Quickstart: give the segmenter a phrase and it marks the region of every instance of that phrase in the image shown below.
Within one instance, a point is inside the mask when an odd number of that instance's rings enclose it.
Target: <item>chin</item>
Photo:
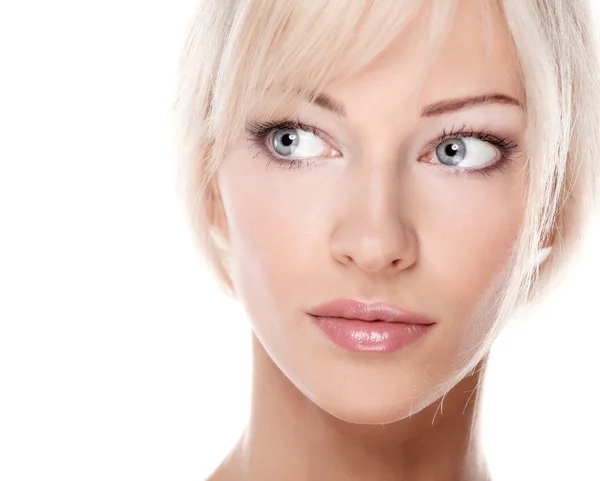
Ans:
[[[378,392],[360,393],[354,396],[346,395],[339,391],[334,392],[327,396],[313,396],[311,401],[324,411],[338,419],[349,423],[370,425],[381,424],[388,424],[400,421],[418,413],[441,397],[426,393],[416,397],[408,393],[416,390],[399,389],[394,392],[389,387]]]

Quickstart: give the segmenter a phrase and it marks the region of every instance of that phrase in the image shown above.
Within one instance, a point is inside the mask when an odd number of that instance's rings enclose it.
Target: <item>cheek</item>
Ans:
[[[524,187],[520,180],[509,175],[499,174],[490,178],[476,179],[436,179],[427,191],[434,194],[427,196],[427,210],[422,213],[420,229],[420,250],[423,263],[427,265],[429,283],[439,294],[438,299],[443,305],[436,306],[442,311],[449,309],[462,319],[466,319],[470,310],[474,308],[494,277],[502,272],[510,256],[520,230],[524,208]]]
[[[305,286],[318,282],[319,273],[310,270],[315,266],[324,265],[324,234],[322,227],[323,219],[318,214],[326,196],[321,199],[307,194],[315,183],[308,179],[304,182],[287,182],[286,178],[298,174],[286,171],[265,173],[261,164],[254,172],[236,172],[223,176],[224,202],[229,224],[232,253],[233,280],[240,297],[251,312],[283,312],[290,309],[290,298]],[[256,319],[262,320],[270,316],[258,315]],[[278,169],[271,165],[270,170]]]

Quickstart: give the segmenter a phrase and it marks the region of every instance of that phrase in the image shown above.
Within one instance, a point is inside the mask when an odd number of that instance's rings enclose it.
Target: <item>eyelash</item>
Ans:
[[[430,152],[440,143],[448,139],[457,137],[466,138],[476,138],[495,146],[500,152],[501,156],[499,160],[488,166],[478,169],[472,169],[458,168],[436,164],[440,168],[452,174],[459,176],[470,176],[474,175],[490,177],[494,171],[504,171],[520,146],[510,139],[496,136],[489,131],[478,131],[469,129],[464,125],[457,129],[454,125],[448,132],[444,129],[438,137],[427,145],[426,152]],[[316,126],[304,123],[297,119],[284,119],[269,121],[254,121],[247,124],[246,131],[249,136],[248,140],[268,157],[267,169],[271,162],[276,162],[281,167],[291,168],[313,165],[313,159],[288,159],[276,157],[266,145],[266,141],[273,131],[288,129],[299,129],[312,133],[327,143],[327,137],[319,131]]]

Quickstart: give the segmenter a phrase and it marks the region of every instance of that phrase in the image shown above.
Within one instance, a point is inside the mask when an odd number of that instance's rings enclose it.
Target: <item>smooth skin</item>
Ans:
[[[481,360],[476,371],[455,384],[440,406],[439,390],[455,370],[468,364],[473,349],[491,328],[492,314],[475,312],[483,298],[494,294],[493,282],[505,267],[523,220],[526,192],[524,99],[510,37],[499,11],[493,13],[491,51],[486,51],[485,25],[478,0],[461,0],[450,34],[424,77],[428,56],[427,19],[422,13],[368,68],[350,79],[330,86],[324,93],[344,109],[345,116],[330,110],[323,102],[303,104],[295,114],[304,124],[315,125],[325,139],[305,134],[302,152],[323,151],[306,165],[279,164],[266,154],[277,155],[272,137],[265,141],[266,152],[243,135],[220,166],[216,177],[220,199],[215,222],[230,242],[234,288],[252,324],[254,365],[251,418],[243,437],[211,477],[210,481],[484,480],[488,477],[478,442],[477,408],[485,358]],[[347,351],[327,340],[305,312],[315,305],[341,297],[389,302],[428,316],[438,323],[428,334],[409,347],[392,353],[362,353]],[[510,147],[505,153],[487,141],[470,138],[465,140],[469,165],[483,165],[492,158],[502,168],[466,175],[465,168],[444,166],[436,155],[440,134],[458,129],[463,133],[486,132]],[[278,155],[284,163],[294,156]]]

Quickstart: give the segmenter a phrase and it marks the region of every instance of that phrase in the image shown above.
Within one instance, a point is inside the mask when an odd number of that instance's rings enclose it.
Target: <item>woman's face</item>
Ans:
[[[344,108],[344,115],[330,110],[322,103],[303,104],[291,120],[301,121],[302,129],[273,128],[264,139],[249,140],[250,133],[242,136],[219,167],[217,178],[223,209],[217,220],[230,240],[234,289],[250,318],[255,336],[278,367],[305,396],[337,418],[360,423],[385,423],[399,420],[435,401],[455,370],[465,367],[491,327],[492,313],[479,310],[481,300],[494,293],[493,281],[503,272],[521,226],[525,195],[524,156],[525,115],[521,106],[523,99],[509,35],[498,13],[494,14],[491,50],[486,52],[485,23],[473,1],[461,1],[453,27],[433,65],[422,78],[428,56],[426,19],[419,17],[374,63],[355,77],[329,87],[324,93]],[[307,312],[318,304],[341,298],[390,303],[426,316],[437,323],[424,335],[405,348],[384,352],[368,352],[346,349],[325,336]],[[489,101],[481,104],[479,96],[491,96]]]

